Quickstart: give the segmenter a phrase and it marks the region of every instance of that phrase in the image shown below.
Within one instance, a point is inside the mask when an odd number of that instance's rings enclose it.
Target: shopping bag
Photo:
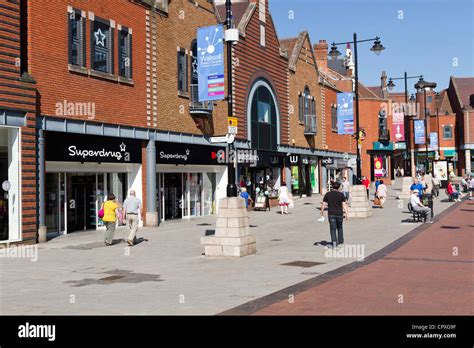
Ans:
[[[378,205],[377,206],[381,205],[381,202],[379,198],[377,196],[374,200],[374,205]]]

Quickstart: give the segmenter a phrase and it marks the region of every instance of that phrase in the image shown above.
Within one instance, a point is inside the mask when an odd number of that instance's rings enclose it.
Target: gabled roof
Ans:
[[[382,88],[381,90],[380,86],[374,86],[372,87],[367,87],[367,89],[368,89],[379,98],[383,98]]]
[[[454,112],[453,111],[448,95],[447,90],[445,89],[438,93],[440,94],[436,96],[435,100],[438,113],[438,114],[442,115],[448,113],[450,114]]]
[[[328,67],[334,71],[335,71],[342,75],[345,75],[347,71],[347,68],[344,62],[344,59],[331,59],[327,61]]]
[[[359,97],[363,98],[378,99],[383,99],[383,97],[380,97],[376,94],[368,87],[364,86],[360,81],[358,84],[358,87]]]
[[[462,108],[470,109],[474,108],[470,104],[470,95],[474,95],[474,77],[453,77],[452,75],[450,79],[454,88],[456,96]]]
[[[298,59],[300,53],[303,47],[305,40],[308,40],[308,45],[310,48],[311,55],[313,59],[316,68],[317,68],[315,56],[312,44],[307,31],[305,30],[300,33],[297,38],[288,38],[280,40],[280,47],[283,53],[286,51],[287,56],[289,60],[289,68],[294,71],[296,71],[296,66]]]

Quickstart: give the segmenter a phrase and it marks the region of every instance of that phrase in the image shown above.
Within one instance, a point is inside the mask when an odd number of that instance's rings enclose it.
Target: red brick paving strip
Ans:
[[[434,224],[421,226],[378,252],[368,257],[361,267],[354,263],[326,274],[327,281],[322,275],[273,294],[274,301],[271,295],[227,311],[221,314],[288,315],[468,315],[474,314],[474,201],[465,201],[450,208],[438,216]],[[291,303],[286,299],[293,289],[295,303]],[[403,303],[399,303],[401,296],[403,296]],[[453,255],[454,250],[458,252],[457,256]],[[339,271],[342,275],[334,277]],[[262,306],[265,301],[269,305]]]
[[[260,315],[407,315],[474,315],[474,250],[473,246],[474,226],[474,201],[465,201],[444,217],[404,245],[380,260],[295,295],[295,302],[282,301],[254,313]],[[453,255],[453,248],[458,248],[458,256]],[[403,295],[403,303],[399,303],[399,295]]]

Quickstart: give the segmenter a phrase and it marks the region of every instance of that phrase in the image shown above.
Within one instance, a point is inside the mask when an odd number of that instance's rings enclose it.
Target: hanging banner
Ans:
[[[354,134],[354,120],[353,97],[353,93],[337,93],[337,122],[338,134]]]
[[[404,122],[404,113],[393,113],[392,118],[392,133],[394,137],[394,141],[397,142],[401,142],[405,141]]]
[[[429,150],[434,151],[436,151],[438,148],[438,133],[436,132],[432,132],[431,131],[430,136]]]
[[[375,157],[374,160],[374,176],[377,177],[382,177],[384,176],[383,159],[382,157]]]
[[[223,25],[217,25],[202,28],[198,28],[197,33],[198,67],[197,65],[198,75],[198,96],[199,102],[224,99],[224,65],[223,42]]]
[[[415,144],[425,144],[426,139],[425,138],[425,129],[424,120],[414,120],[414,128]]]

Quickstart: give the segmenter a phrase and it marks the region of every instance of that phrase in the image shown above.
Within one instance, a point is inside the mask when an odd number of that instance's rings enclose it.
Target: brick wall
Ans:
[[[234,49],[234,58],[239,63],[235,65],[234,71],[235,81],[235,116],[239,118],[239,129],[238,138],[243,139],[247,139],[247,111],[248,95],[255,80],[261,77],[265,78],[272,86],[276,95],[279,108],[280,118],[280,144],[290,144],[289,134],[288,99],[288,82],[287,69],[288,61],[280,55],[280,48],[272,18],[269,13],[267,0],[265,14],[266,14],[265,33],[265,47],[260,46],[260,34],[259,3],[256,3],[256,8],[251,17],[245,31],[245,37],[241,36],[239,42]]]
[[[318,74],[314,57],[312,53],[311,43],[308,36],[305,35],[302,47],[298,54],[298,58],[296,62],[296,70],[289,69],[289,88],[290,132],[290,141],[295,140],[294,145],[298,147],[322,148],[323,133],[322,128],[323,124],[322,120],[321,95],[321,88],[318,82]],[[304,135],[304,124],[299,122],[299,95],[304,92],[306,86],[309,88],[311,96],[315,97],[316,111],[317,131],[316,136]]]
[[[26,125],[20,128],[20,145],[21,161],[20,165],[21,177],[21,221],[22,231],[21,235],[23,243],[35,243],[37,232],[37,178],[36,147],[37,143],[36,122],[36,90],[34,82],[21,79],[21,71],[25,69],[24,62],[21,62],[22,48],[20,44],[22,35],[21,18],[21,3],[17,1],[0,0],[0,110],[18,111],[26,114]]]

